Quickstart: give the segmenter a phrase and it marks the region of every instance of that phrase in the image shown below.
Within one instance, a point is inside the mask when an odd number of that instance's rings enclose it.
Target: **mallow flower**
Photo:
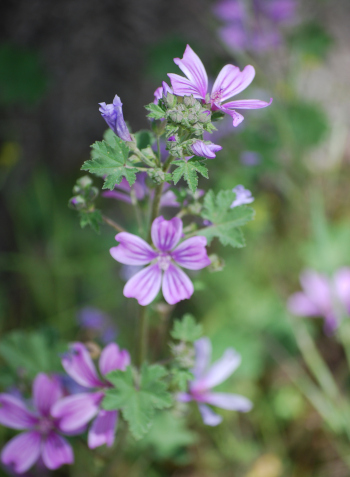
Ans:
[[[238,67],[231,65],[227,65],[223,67],[215,81],[210,95],[207,98],[208,88],[208,79],[206,71],[202,62],[198,56],[188,44],[182,59],[178,58],[173,59],[175,63],[183,72],[187,78],[182,77],[176,74],[168,73],[172,86],[175,95],[182,96],[186,96],[193,95],[195,98],[200,99],[211,104],[211,111],[219,110],[231,116],[233,120],[233,126],[237,126],[242,122],[244,118],[236,109],[258,109],[268,107],[272,102],[272,97],[268,103],[264,101],[253,99],[223,102],[238,94],[248,87],[253,80],[255,75],[255,70],[253,66],[249,65],[245,67],[242,72]]]
[[[231,190],[236,194],[236,198],[235,199],[232,203],[230,207],[231,208],[233,208],[242,205],[251,203],[254,201],[254,197],[253,197],[251,192],[247,189],[245,189],[243,185],[237,185],[236,187]]]
[[[105,102],[99,103],[100,107],[99,110],[102,116],[105,120],[107,124],[112,130],[115,134],[125,141],[132,141],[132,138],[130,134],[126,124],[124,120],[122,108],[122,103],[119,96],[115,95],[114,99],[112,104],[106,104]]]
[[[324,327],[325,333],[332,334],[339,324],[341,317],[350,315],[350,268],[344,267],[337,270],[331,279],[325,275],[312,270],[306,270],[301,274],[300,279],[303,291],[292,294],[288,301],[288,308],[290,312],[298,316],[311,317],[324,317]]]
[[[194,380],[189,383],[189,389],[187,393],[179,393],[177,396],[178,401],[185,402],[196,401],[203,419],[204,423],[210,426],[216,426],[222,422],[222,417],[214,412],[208,405],[209,404],[223,409],[247,412],[251,410],[253,404],[248,399],[240,395],[218,392],[213,392],[212,389],[227,379],[238,367],[241,361],[241,356],[232,348],[227,349],[221,359],[217,361],[210,366],[211,356],[211,343],[208,337],[204,337],[194,342],[195,350],[195,367],[191,370],[194,376]]]
[[[61,434],[66,432],[61,426],[61,418],[56,418],[52,413],[52,407],[63,397],[63,391],[59,379],[40,373],[35,378],[32,391],[33,401],[33,408],[28,407],[23,400],[6,393],[0,394],[0,424],[13,429],[26,431],[13,438],[6,444],[1,453],[1,460],[3,464],[12,468],[18,475],[27,471],[40,457],[47,468],[53,470],[64,464],[72,464],[74,460],[72,447]],[[81,423],[73,423],[68,434],[78,433],[82,431]],[[61,417],[64,418],[64,412]]]
[[[111,256],[119,262],[128,265],[150,265],[135,274],[126,284],[123,291],[125,297],[137,299],[139,304],[145,306],[153,301],[161,288],[165,300],[170,304],[174,304],[180,301],[191,297],[194,290],[191,280],[177,265],[192,270],[199,270],[210,264],[206,249],[207,239],[202,236],[192,237],[178,244],[182,236],[183,226],[182,219],[175,217],[169,221],[160,216],[153,221],[151,232],[154,248],[141,238],[127,232],[121,232],[114,237],[120,244],[110,249]]]
[[[194,143],[191,147],[192,152],[197,156],[204,157],[210,159],[212,159],[216,157],[215,153],[221,150],[222,146],[200,140],[198,140],[194,142]]]
[[[62,359],[62,365],[68,375],[80,385],[88,389],[90,391],[65,397],[57,402],[52,409],[52,415],[60,421],[61,429],[65,432],[70,432],[77,427],[85,426],[91,419],[95,418],[88,432],[88,448],[95,448],[105,444],[109,447],[113,445],[118,418],[118,411],[108,411],[101,409],[101,403],[105,394],[105,389],[111,386],[104,376],[114,370],[125,370],[130,363],[130,356],[127,350],[121,350],[116,343],[109,343],[102,351],[99,360],[99,369],[102,377],[98,376],[95,366],[87,349],[83,343],[75,342],[70,347],[69,351]]]

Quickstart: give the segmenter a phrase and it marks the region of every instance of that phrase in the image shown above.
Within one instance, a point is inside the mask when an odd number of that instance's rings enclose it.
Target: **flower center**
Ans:
[[[211,102],[214,103],[221,103],[222,94],[222,90],[221,90],[214,92],[211,96]]]
[[[37,426],[37,428],[40,433],[45,435],[49,433],[55,427],[53,422],[51,418],[46,417],[42,417],[40,420],[40,421]]]
[[[161,252],[157,258],[158,264],[161,270],[165,271],[168,269],[171,262],[171,256],[166,252]]]

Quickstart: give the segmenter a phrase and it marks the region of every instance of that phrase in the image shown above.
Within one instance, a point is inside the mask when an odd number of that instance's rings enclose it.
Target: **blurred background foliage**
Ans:
[[[101,138],[105,125],[98,112],[97,102],[110,100],[118,92],[124,104],[125,116],[133,130],[148,126],[141,107],[152,100],[154,90],[168,73],[177,71],[171,59],[181,55],[188,42],[204,61],[212,79],[224,64],[254,64],[258,75],[247,93],[249,97],[274,98],[273,106],[260,112],[247,112],[245,122],[236,129],[224,121],[214,135],[224,148],[210,166],[210,182],[201,179],[206,188],[229,189],[241,183],[255,195],[256,220],[246,227],[246,248],[233,250],[214,244],[210,249],[224,259],[226,268],[218,273],[203,272],[194,280],[197,291],[189,302],[179,304],[172,312],[173,319],[189,310],[204,326],[205,334],[212,338],[216,359],[231,345],[242,354],[242,364],[233,377],[221,386],[222,390],[244,394],[254,402],[254,409],[246,416],[224,410],[224,423],[216,428],[205,428],[196,410],[184,420],[162,411],[147,437],[136,443],[119,427],[115,448],[90,451],[80,442],[76,442],[74,467],[60,469],[57,474],[76,476],[123,475],[131,476],[246,477],[348,477],[349,452],[343,441],[317,413],[303,383],[308,374],[293,331],[299,322],[288,314],[286,307],[287,296],[299,289],[299,272],[308,267],[331,274],[339,266],[350,265],[349,186],[350,175],[349,108],[350,99],[349,4],[345,1],[300,1],[297,23],[284,31],[285,43],[273,52],[232,51],[215,35],[220,22],[212,14],[213,2],[197,0],[178,1],[176,6],[160,1],[65,1],[49,10],[44,1],[4,2],[0,8],[2,29],[0,47],[0,243],[1,247],[0,268],[2,283],[0,290],[0,389],[28,389],[37,371],[61,371],[59,358],[68,341],[87,338],[78,316],[83,307],[93,307],[110,316],[116,329],[118,342],[135,353],[136,304],[123,298],[120,266],[110,258],[108,250],[114,243],[114,233],[104,225],[99,236],[89,229],[81,230],[75,213],[66,207],[82,161],[88,158],[90,143]],[[323,335],[320,319],[304,324],[345,392],[350,388],[342,349],[335,339]],[[100,205],[132,232],[133,221],[127,204],[100,198]],[[167,349],[154,321],[151,338],[155,351]],[[0,427],[0,439],[3,444],[12,435],[12,431]],[[126,439],[125,453],[119,450]],[[101,343],[98,333],[92,337]]]

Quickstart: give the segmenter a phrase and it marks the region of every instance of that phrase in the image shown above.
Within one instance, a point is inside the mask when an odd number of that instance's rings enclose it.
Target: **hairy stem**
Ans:
[[[140,322],[139,327],[139,339],[138,360],[138,364],[140,368],[142,364],[147,357],[148,345],[148,321],[147,306],[141,306],[140,304],[139,317]]]
[[[104,222],[116,230],[116,231],[121,232],[125,232],[125,229],[122,227],[117,223],[108,217],[104,215],[103,214],[102,218]]]

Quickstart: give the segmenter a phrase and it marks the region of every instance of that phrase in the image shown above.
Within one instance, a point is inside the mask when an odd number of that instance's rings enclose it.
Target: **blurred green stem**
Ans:
[[[122,227],[117,223],[108,217],[104,215],[103,214],[102,218],[104,222],[116,230],[116,231],[121,232],[125,232],[125,229]]]
[[[147,357],[148,345],[148,321],[147,306],[140,306],[140,310],[139,317],[140,322],[139,325],[139,339],[138,360],[138,364],[140,368],[142,364]]]

